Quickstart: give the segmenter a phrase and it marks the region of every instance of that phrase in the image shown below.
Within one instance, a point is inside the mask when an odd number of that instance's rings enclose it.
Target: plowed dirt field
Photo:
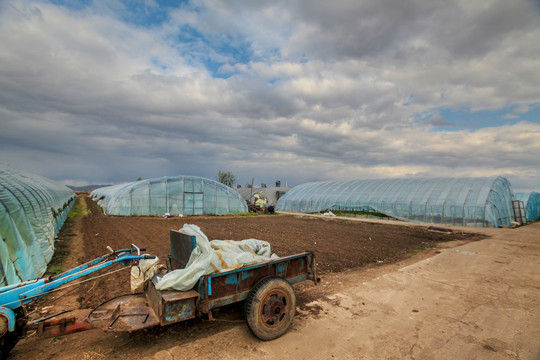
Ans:
[[[443,242],[459,240],[472,241],[486,237],[470,233],[447,234],[430,231],[425,227],[401,226],[359,222],[344,219],[306,218],[288,215],[178,217],[173,218],[104,216],[94,202],[84,197],[90,212],[88,216],[71,220],[69,233],[64,233],[58,241],[67,243],[69,250],[62,267],[69,268],[107,253],[106,246],[116,249],[127,248],[133,243],[164,260],[170,252],[169,229],[179,229],[185,224],[195,224],[211,239],[223,239],[239,240],[253,238],[268,241],[277,255],[284,256],[310,250],[315,253],[322,282],[320,286],[305,284],[296,286],[299,310],[304,310],[295,321],[302,321],[302,317],[317,316],[317,308],[305,305],[319,297],[324,297],[326,285],[324,279],[351,269],[364,269],[404,261],[411,256],[423,251],[432,251]],[[103,333],[99,329],[53,339],[43,339],[33,336],[20,341],[9,356],[14,359],[101,359],[105,358],[126,359],[158,352],[160,347],[167,347],[189,341],[194,337],[203,337],[236,326],[243,326],[241,304],[221,311],[221,321],[212,322],[199,320],[131,334]],[[30,309],[36,315],[44,316],[69,307],[79,309],[73,314],[83,313],[112,297],[129,292],[129,271],[122,271],[109,276],[100,277],[39,301],[36,306]]]

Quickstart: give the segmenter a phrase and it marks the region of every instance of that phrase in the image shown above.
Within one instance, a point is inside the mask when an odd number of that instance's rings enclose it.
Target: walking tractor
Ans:
[[[143,293],[123,295],[109,300],[91,311],[86,319],[78,320],[71,318],[56,319],[59,313],[41,319],[30,321],[25,312],[25,305],[53,291],[61,289],[69,282],[116,264],[127,266],[137,266],[144,260],[156,259],[154,255],[141,254],[144,250],[132,244],[131,248],[115,251],[108,247],[109,253],[56,276],[28,281],[0,288],[0,359],[4,359],[20,338],[24,337],[31,330],[42,336],[53,337],[98,328],[107,331],[133,331],[156,326],[163,326],[203,316],[213,319],[212,310],[240,301],[245,301],[245,316],[248,327],[255,336],[265,341],[274,339],[284,334],[292,323],[296,308],[296,297],[291,283],[307,280],[318,282],[314,253],[308,251],[293,255],[250,264],[236,269],[223,271],[200,276],[193,287],[185,291],[171,290],[158,290],[156,286],[165,273],[157,273],[145,282]],[[186,268],[193,250],[197,247],[196,237],[171,230],[171,254],[168,258],[165,275],[176,270]]]

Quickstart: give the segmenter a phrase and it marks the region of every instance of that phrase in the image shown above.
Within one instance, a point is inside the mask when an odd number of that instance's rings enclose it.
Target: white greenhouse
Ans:
[[[485,227],[509,226],[514,218],[512,204],[514,195],[511,185],[507,179],[502,177],[490,177],[486,178],[417,178],[383,179],[375,180],[371,179],[330,181],[308,183],[297,186],[288,191],[277,203],[276,211],[311,213],[335,209],[379,212],[398,219],[417,222]]]
[[[124,215],[128,216],[139,215],[194,215],[213,214],[220,215],[234,213],[247,212],[248,208],[244,199],[234,190],[219,182],[205,178],[192,176],[176,176],[150,179],[95,189],[90,195],[103,209],[105,214],[112,215]]]

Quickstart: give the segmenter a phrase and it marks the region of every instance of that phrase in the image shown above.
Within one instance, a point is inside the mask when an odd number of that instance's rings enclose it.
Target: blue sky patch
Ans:
[[[220,71],[221,67],[226,64],[232,65],[239,64],[246,64],[252,61],[253,53],[250,43],[240,38],[236,38],[228,34],[204,34],[189,25],[185,25],[181,27],[177,37],[173,41],[177,42],[176,46],[179,50],[184,58],[189,59],[191,64],[203,64],[208,71],[216,78],[229,78],[232,74]]]
[[[459,110],[454,110],[442,108],[438,110],[438,114],[433,112],[416,115],[416,122],[423,123],[428,123],[434,126],[433,131],[457,131],[465,129],[470,130],[475,130],[487,127],[494,127],[506,125],[511,125],[525,121],[540,124],[540,108],[539,104],[533,104],[526,106],[515,106],[507,107],[497,110],[492,110],[472,111],[467,109]]]
[[[93,4],[93,0],[50,0],[51,3],[57,5],[73,10],[81,10]]]

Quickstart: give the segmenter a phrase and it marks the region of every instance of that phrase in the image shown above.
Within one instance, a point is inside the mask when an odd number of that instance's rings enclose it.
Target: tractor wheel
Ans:
[[[279,277],[268,277],[259,281],[252,290],[246,300],[245,309],[245,316],[249,328],[255,336],[264,341],[272,340],[281,336],[286,332],[292,323],[295,314],[296,306],[296,298],[294,290],[288,281]]]

